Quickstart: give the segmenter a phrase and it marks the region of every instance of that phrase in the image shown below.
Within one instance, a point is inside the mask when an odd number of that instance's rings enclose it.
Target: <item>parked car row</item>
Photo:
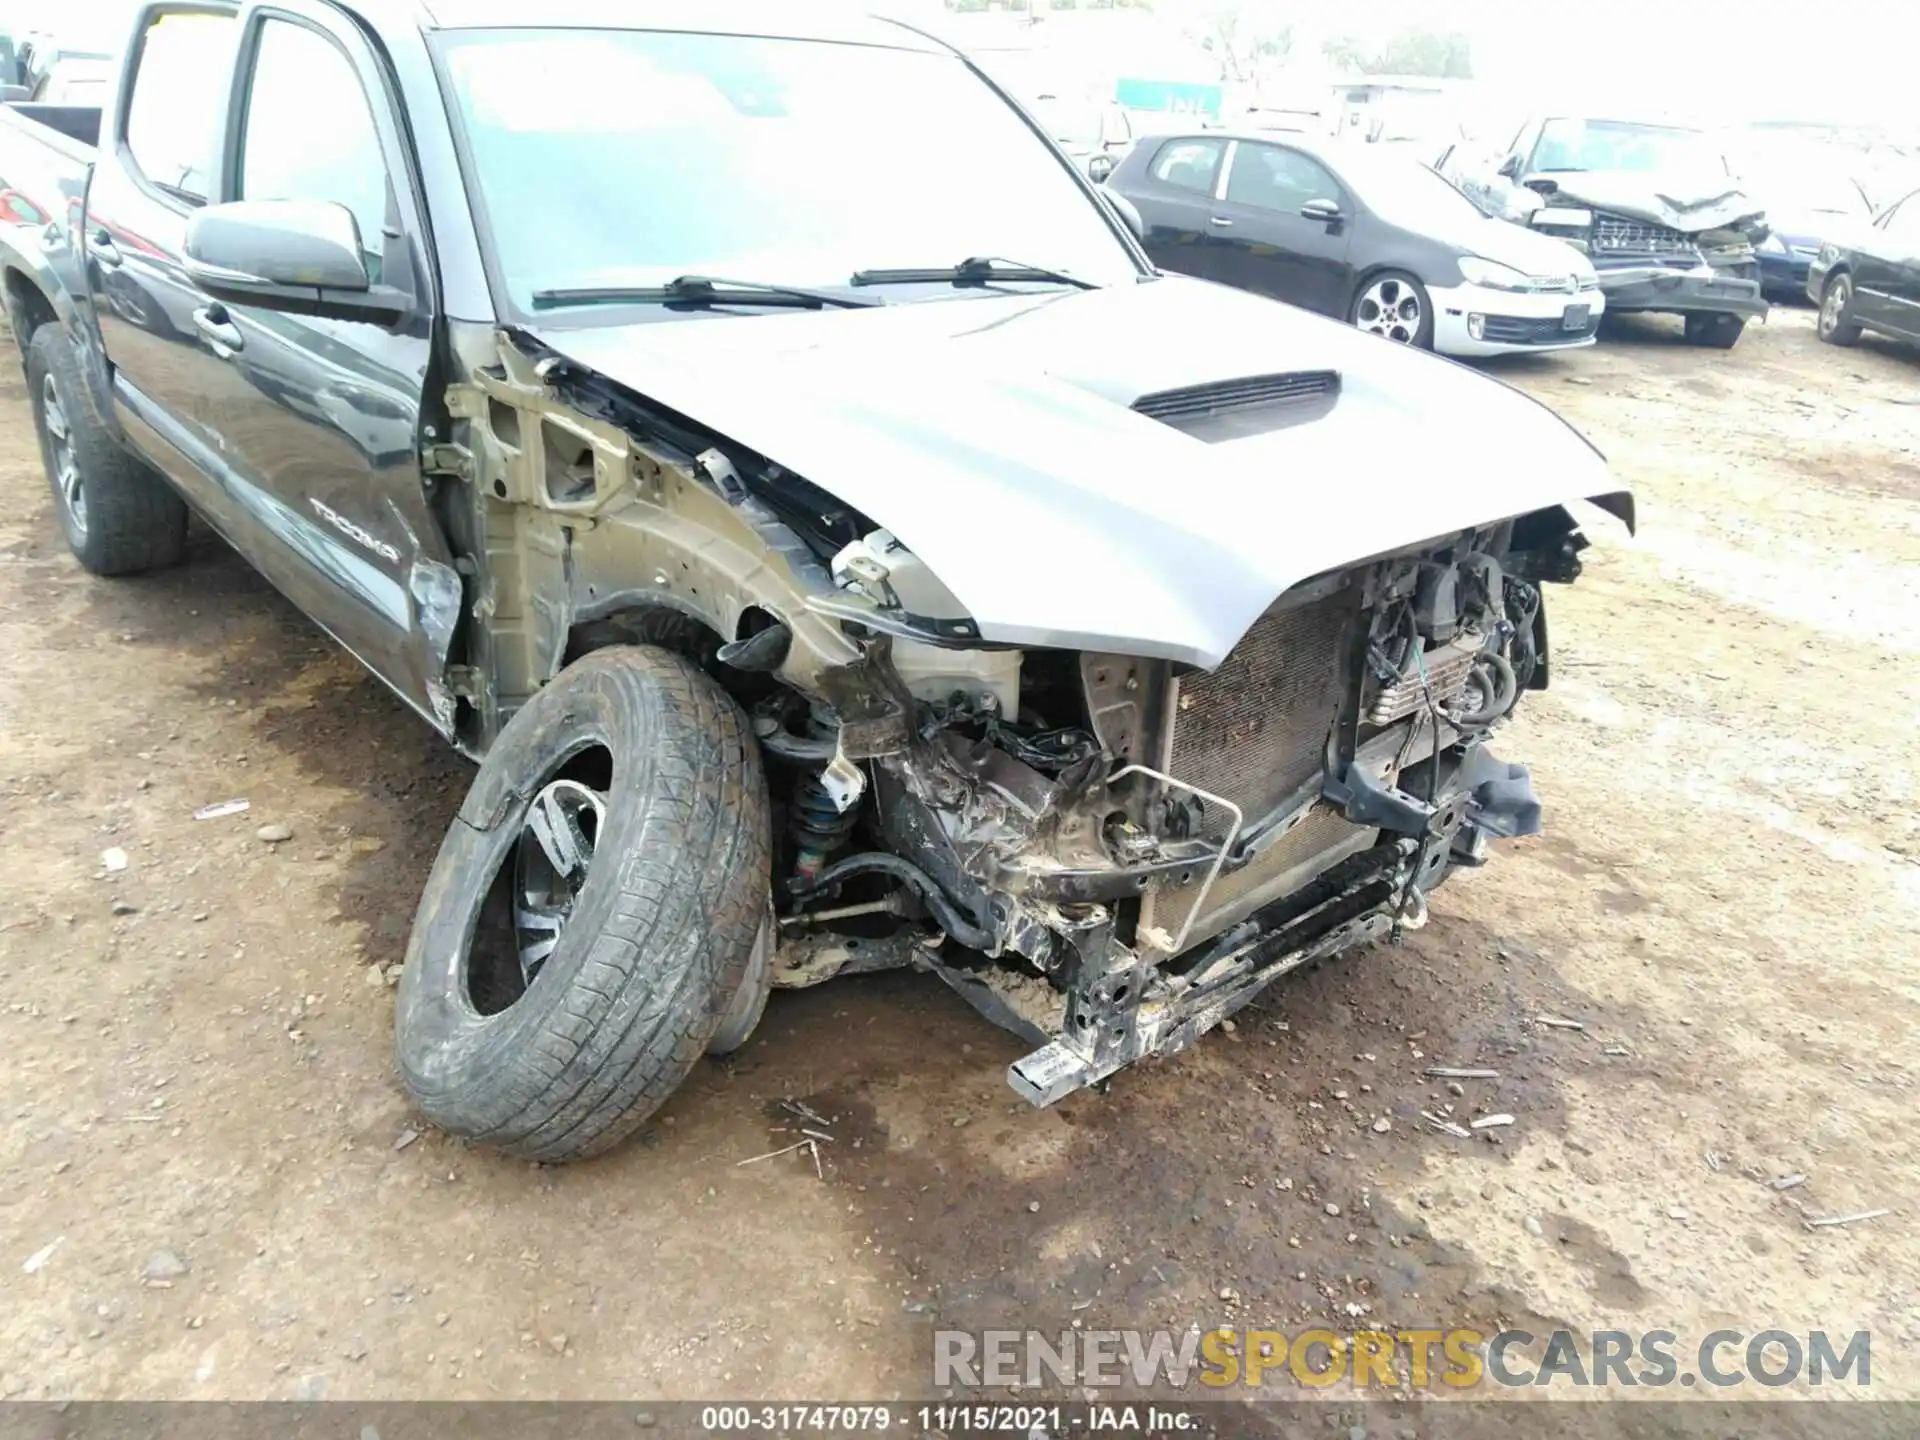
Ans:
[[[1166,269],[1229,283],[1340,319],[1384,338],[1465,357],[1591,345],[1606,305],[1592,264],[1571,245],[1486,216],[1446,181],[1414,160],[1374,146],[1267,132],[1206,130],[1143,141],[1132,148],[1106,184],[1139,212],[1147,253]]]
[[[1756,192],[1766,196],[1769,235],[1756,249],[1762,288],[1769,299],[1797,301],[1807,288],[1811,264],[1825,243],[1847,237],[1872,224],[1875,215],[1864,189],[1852,178],[1831,170],[1789,170],[1753,181]]]
[[[1764,202],[1749,193],[1731,173],[1724,156],[1704,132],[1684,126],[1593,115],[1544,115],[1528,119],[1490,172],[1452,153],[1441,165],[1487,211],[1564,239],[1590,256],[1613,311],[1679,314],[1689,342],[1731,349],[1748,321],[1768,314],[1757,248],[1768,236]]]
[[[105,85],[112,72],[112,56],[85,45],[67,44],[44,34],[16,35],[0,24],[0,101],[89,106],[102,105]]]
[[[1703,131],[1636,120],[1543,115],[1524,125],[1500,161],[1480,167],[1448,154],[1431,168],[1394,147],[1260,125],[1204,127],[1132,141],[1105,184],[1136,220],[1147,251],[1161,267],[1251,290],[1336,318],[1387,339],[1463,357],[1547,351],[1592,344],[1606,312],[1680,315],[1688,341],[1716,348],[1734,347],[1749,320],[1766,316],[1770,300],[1807,298],[1820,307],[1821,337],[1845,345],[1867,330],[1920,339],[1920,200],[1907,199],[1873,218],[1864,190],[1836,169],[1784,168],[1750,191]]]

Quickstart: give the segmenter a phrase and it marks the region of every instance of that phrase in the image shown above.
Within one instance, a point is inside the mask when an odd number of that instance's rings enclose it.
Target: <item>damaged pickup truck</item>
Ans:
[[[180,559],[188,504],[480,767],[424,889],[398,999],[398,1064],[421,1110],[450,1131],[545,1161],[600,1152],[642,1123],[702,1057],[744,1044],[773,989],[899,965],[931,972],[1033,1045],[1008,1078],[1035,1105],[1188,1045],[1290,970],[1422,922],[1435,885],[1541,821],[1526,769],[1494,758],[1487,738],[1551,672],[1543,589],[1580,571],[1579,501],[1632,526],[1633,508],[1594,449],[1542,405],[1475,373],[1246,293],[1153,272],[1125,221],[1031,120],[957,53],[899,24],[706,3],[630,5],[615,29],[585,0],[552,0],[535,25],[508,0],[286,0],[244,9],[173,0],[142,13],[115,101],[93,135],[47,137],[29,116],[0,127],[0,170],[45,188],[45,227],[5,231],[0,257],[59,518],[83,565],[113,575]]]
[[[1725,349],[1735,346],[1748,320],[1767,316],[1756,247],[1768,237],[1763,206],[1745,194],[1703,132],[1643,122],[1559,116],[1539,119],[1523,128],[1499,169],[1509,218],[1576,245],[1594,264],[1609,313],[1648,312],[1680,314],[1688,342]]]

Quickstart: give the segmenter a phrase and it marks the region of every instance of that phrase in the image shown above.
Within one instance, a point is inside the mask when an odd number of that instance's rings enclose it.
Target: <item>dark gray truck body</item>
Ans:
[[[462,276],[460,247],[450,240],[433,266],[422,249],[413,276],[423,303],[417,321],[395,329],[219,306],[184,273],[184,232],[197,205],[156,185],[130,160],[124,118],[133,70],[127,66],[104,113],[74,107],[0,106],[0,187],[9,198],[0,218],[0,264],[10,322],[22,348],[38,324],[60,324],[86,359],[99,404],[129,446],[159,470],[198,512],[278,588],[449,736],[454,708],[442,681],[460,585],[420,481],[419,430],[434,344],[431,275],[450,293]],[[387,72],[362,29],[334,7],[294,2],[277,8],[323,30],[363,66],[370,85],[385,88]],[[418,66],[417,83],[431,85],[418,26],[395,26],[391,62]],[[428,171],[433,136],[405,148],[396,122],[388,140],[396,173]],[[221,312],[243,343],[227,348],[207,334],[209,311]],[[426,227],[415,192],[400,198],[405,222],[423,246]],[[380,496],[377,538],[359,517],[370,494]],[[441,155],[454,195],[461,193],[449,153]],[[466,292],[469,305],[484,307],[484,285]]]
[[[1004,249],[867,256],[897,193],[875,188],[849,276],[789,289],[778,235],[753,231],[757,181],[723,177],[776,284],[693,277],[707,304],[676,292],[620,311],[517,304],[486,217],[519,205],[543,253],[551,225],[533,169],[489,188],[435,67],[458,31],[526,30],[525,8],[508,0],[375,0],[169,3],[144,9],[92,146],[84,111],[59,130],[22,111],[0,123],[0,184],[18,196],[0,230],[0,276],[19,343],[70,341],[114,440],[162,476],[274,585],[486,769],[515,747],[494,742],[594,648],[677,645],[740,705],[799,815],[751,881],[790,906],[770,984],[809,985],[882,955],[928,969],[1040,1047],[1009,1074],[1019,1093],[1046,1104],[1145,1055],[1177,1052],[1288,971],[1424,919],[1427,890],[1541,820],[1524,769],[1494,760],[1483,741],[1549,672],[1542,585],[1571,582],[1584,541],[1565,503],[1591,498],[1631,528],[1633,509],[1596,450],[1542,404],[1468,370],[1255,295],[1156,272],[1095,185],[978,71],[949,104],[979,103],[1079,259],[1062,275],[986,186],[927,243],[944,248],[955,228]],[[248,197],[238,183],[257,36],[290,24],[345,62],[385,182],[383,210],[363,220],[326,188]],[[966,67],[949,48],[896,24],[776,4],[742,20],[730,1],[646,0],[614,20],[588,0],[552,0],[535,31],[615,30],[849,51],[875,63]],[[148,47],[194,16],[217,18],[225,50],[197,59],[173,105],[213,100],[208,143],[185,150],[139,121]],[[542,158],[568,201],[622,192],[658,211],[719,165],[636,189],[630,158],[649,139],[608,121],[615,157],[576,183],[571,131]],[[829,923],[831,855],[865,845],[838,864],[912,885],[868,902],[900,926],[842,943]],[[496,808],[471,800],[454,834],[518,829],[540,775],[495,777]],[[271,234],[298,256],[219,252],[211,233]],[[767,318],[738,294],[755,289],[812,311]],[[618,248],[633,231],[590,215],[573,223]],[[837,214],[851,203],[833,170],[819,184]],[[286,151],[305,154],[307,114],[294,113]],[[759,114],[761,89],[749,84],[723,101]],[[1014,277],[980,281],[975,266],[1007,258]],[[307,271],[311,244],[347,266]],[[734,253],[704,239],[692,267]]]

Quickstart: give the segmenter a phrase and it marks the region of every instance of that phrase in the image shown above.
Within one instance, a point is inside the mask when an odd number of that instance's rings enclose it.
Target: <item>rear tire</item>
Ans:
[[[71,551],[85,569],[103,576],[131,575],[179,563],[186,551],[187,506],[157,473],[125,449],[98,409],[75,345],[56,323],[46,323],[35,330],[27,348],[27,382],[44,464],[60,522]]]
[[[770,807],[759,751],[739,706],[686,659],[654,648],[601,649],[565,670],[516,714],[492,747],[439,854],[416,917],[398,997],[396,1050],[404,1084],[427,1119],[450,1132],[534,1161],[570,1160],[606,1151],[634,1131],[671,1095],[731,1018],[770,906]]]
[[[1817,323],[1817,334],[1823,342],[1843,347],[1854,346],[1862,336],[1863,327],[1852,319],[1854,289],[1850,274],[1844,272],[1830,277],[1823,292]]]
[[[1684,333],[1687,343],[1730,351],[1738,343],[1747,322],[1742,317],[1721,313],[1688,315],[1684,317]]]

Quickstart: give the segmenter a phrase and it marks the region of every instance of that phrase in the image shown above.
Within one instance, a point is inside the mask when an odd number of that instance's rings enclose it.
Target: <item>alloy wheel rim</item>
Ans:
[[[42,412],[51,447],[54,487],[74,532],[83,538],[87,530],[87,510],[85,492],[72,445],[71,427],[54,377],[50,374],[43,379],[42,396]]]
[[[530,805],[515,849],[513,887],[513,937],[523,983],[529,988],[556,948],[590,872],[597,842],[604,831],[608,797],[573,779],[556,779],[539,791]]]
[[[1398,279],[1389,277],[1376,282],[1365,291],[1356,309],[1355,325],[1365,331],[1399,343],[1415,343],[1421,329],[1423,316],[1419,298],[1410,285]]]
[[[1822,315],[1823,326],[1830,332],[1837,329],[1845,306],[1848,283],[1843,277],[1832,285],[1829,289]]]

